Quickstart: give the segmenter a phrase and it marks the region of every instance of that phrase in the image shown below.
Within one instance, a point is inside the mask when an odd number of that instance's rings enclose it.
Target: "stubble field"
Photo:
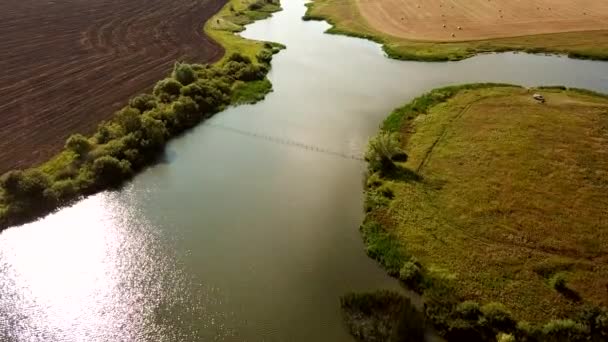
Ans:
[[[434,41],[461,41],[523,36],[552,33],[600,30],[608,29],[608,2],[588,0],[537,0],[529,1],[481,0],[435,0],[421,1],[399,0],[357,0],[363,18],[374,28],[389,35],[415,40]]]

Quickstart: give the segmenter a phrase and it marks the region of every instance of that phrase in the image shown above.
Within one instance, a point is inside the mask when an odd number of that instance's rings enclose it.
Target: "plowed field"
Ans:
[[[224,49],[203,34],[203,23],[222,7],[226,0],[1,0],[0,8],[0,173],[16,167],[23,168],[44,161],[59,150],[71,133],[91,133],[100,121],[109,117],[133,95],[149,89],[155,82],[168,74],[173,63],[177,60],[196,62],[209,62],[220,59]]]

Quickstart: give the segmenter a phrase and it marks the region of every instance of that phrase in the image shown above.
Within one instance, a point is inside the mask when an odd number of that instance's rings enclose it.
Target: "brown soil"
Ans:
[[[608,29],[608,1],[585,0],[385,0],[356,0],[362,15],[371,27],[381,32],[397,37],[415,40],[432,41],[460,41],[522,36],[549,33],[600,30]]]
[[[2,0],[0,4],[0,48],[2,55],[0,63],[0,173],[15,168],[24,168],[44,161],[60,150],[68,136],[73,133],[92,133],[99,122],[108,118],[132,96],[147,89],[170,72],[172,64],[177,60],[202,63],[216,61],[223,55],[223,48],[203,34],[203,23],[225,4],[225,0],[47,0]]]

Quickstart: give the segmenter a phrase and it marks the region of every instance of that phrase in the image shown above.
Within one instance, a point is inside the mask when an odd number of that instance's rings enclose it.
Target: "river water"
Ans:
[[[608,64],[556,57],[513,54],[485,55],[459,62],[441,63],[404,62],[385,59],[379,46],[364,40],[322,34],[329,26],[325,23],[300,21],[305,9],[303,0],[283,0],[284,10],[270,19],[253,24],[242,34],[246,37],[281,42],[289,47],[275,57],[270,75],[275,91],[257,105],[231,108],[169,144],[163,162],[145,171],[120,191],[100,193],[31,224],[6,230],[0,234],[0,341],[351,341],[341,322],[338,297],[350,290],[398,289],[398,285],[366,257],[358,230],[362,217],[361,181],[364,165],[359,159],[367,140],[390,110],[419,94],[442,85],[482,81],[505,82],[527,85],[562,84],[608,92]]]

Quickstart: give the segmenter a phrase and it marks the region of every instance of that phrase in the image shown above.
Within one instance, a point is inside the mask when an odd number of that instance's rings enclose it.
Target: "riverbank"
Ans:
[[[355,0],[316,0],[307,4],[308,8],[304,20],[325,20],[333,26],[326,33],[347,35],[372,40],[382,45],[385,52],[391,58],[405,60],[432,61],[452,61],[466,59],[478,54],[495,52],[520,51],[530,53],[553,54],[563,54],[573,58],[599,60],[608,60],[608,30],[601,30],[524,35],[515,37],[502,37],[498,38],[458,41],[450,42],[461,33],[462,27],[445,28],[450,32],[454,32],[454,37],[445,40],[417,39],[408,39],[393,35],[373,27],[363,16]],[[441,28],[443,18],[436,14],[438,22],[437,26]],[[390,12],[389,16],[400,15],[398,10]]]
[[[608,96],[583,90],[552,87],[529,89],[509,85],[475,84],[437,89],[396,110],[386,119],[378,136],[373,139],[367,157],[369,169],[365,187],[365,221],[361,228],[368,255],[380,262],[387,272],[424,296],[426,318],[449,340],[473,340],[494,341],[498,334],[511,334],[519,340],[579,341],[588,338],[600,339],[608,333],[606,292],[608,241],[604,240],[608,227],[601,219],[608,204],[604,195],[608,178],[605,172],[608,162],[603,153],[606,147]],[[535,93],[543,94],[546,104],[531,97]]]
[[[206,24],[205,31],[224,46],[227,55],[213,65],[186,64],[177,62],[171,75],[157,83],[152,93],[139,95],[131,99],[128,105],[116,112],[112,119],[99,125],[97,132],[89,138],[79,134],[72,135],[66,142],[64,150],[46,163],[31,169],[10,171],[2,176],[0,184],[0,230],[18,224],[27,222],[81,198],[108,189],[118,187],[131,178],[139,171],[156,161],[161,154],[167,141],[179,135],[230,105],[257,102],[273,89],[266,76],[269,71],[272,56],[284,47],[279,44],[247,40],[236,35],[246,23],[265,18],[281,8],[278,3],[267,1],[230,0],[211,21],[221,26]]]

